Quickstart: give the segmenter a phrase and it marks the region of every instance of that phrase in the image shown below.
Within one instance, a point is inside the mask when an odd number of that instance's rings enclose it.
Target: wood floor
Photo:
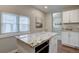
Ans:
[[[60,45],[59,48],[59,53],[79,53],[79,49],[74,48],[63,45]]]

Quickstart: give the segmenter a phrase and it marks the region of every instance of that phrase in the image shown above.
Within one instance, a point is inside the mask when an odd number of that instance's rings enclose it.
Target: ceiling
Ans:
[[[79,5],[33,5],[33,7],[38,9],[46,13],[49,12],[57,12],[66,10],[75,9],[79,8]],[[46,9],[43,7],[45,6],[49,7]]]

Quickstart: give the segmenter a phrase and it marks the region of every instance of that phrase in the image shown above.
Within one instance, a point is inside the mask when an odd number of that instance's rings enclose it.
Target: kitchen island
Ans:
[[[39,32],[41,33],[36,33],[28,34],[24,35],[16,36],[17,40],[17,46],[18,52],[23,53],[48,53],[57,52],[57,36],[58,34],[57,33],[49,32]]]

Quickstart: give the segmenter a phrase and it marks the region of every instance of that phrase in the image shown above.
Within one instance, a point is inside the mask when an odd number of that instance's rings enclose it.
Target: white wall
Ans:
[[[16,39],[13,37],[7,37],[9,38],[4,38],[0,39],[0,54],[2,52],[7,53],[5,52],[9,52],[16,49],[17,48],[16,45]]]
[[[52,32],[52,26],[53,24],[52,23],[53,19],[52,21],[52,17],[51,13],[47,13],[45,17],[46,17],[45,20],[46,18],[45,23],[46,21],[45,26],[45,31]]]
[[[18,15],[22,15],[29,16],[31,21],[31,27],[30,25],[31,29],[31,32],[42,31],[44,30],[44,26],[42,29],[36,29],[35,26],[35,17],[41,17],[44,21],[45,14],[43,12],[33,8],[30,6],[0,6],[0,12],[5,12],[14,13]],[[16,45],[16,38],[14,37],[10,37],[6,38],[0,38],[0,52],[8,52],[17,48]],[[43,23],[44,23],[44,22],[43,21]]]

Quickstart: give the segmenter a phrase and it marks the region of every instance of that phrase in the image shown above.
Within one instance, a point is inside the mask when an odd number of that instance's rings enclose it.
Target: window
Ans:
[[[29,17],[24,16],[20,16],[19,19],[19,31],[30,31],[30,24]]]
[[[61,12],[57,13],[53,13],[52,17],[53,15],[53,31],[56,32],[61,32],[62,27],[61,29],[61,23],[62,17],[61,16]]]
[[[13,32],[17,32],[17,20],[16,15],[13,14],[3,13],[1,15],[1,33],[6,33]]]
[[[6,13],[1,13],[0,17],[1,17],[0,21],[1,19],[0,25],[0,29],[1,31],[0,32],[3,33],[8,33],[19,32],[23,32],[27,31],[25,32],[30,31],[30,21],[29,17],[25,16],[18,16],[14,14]]]

